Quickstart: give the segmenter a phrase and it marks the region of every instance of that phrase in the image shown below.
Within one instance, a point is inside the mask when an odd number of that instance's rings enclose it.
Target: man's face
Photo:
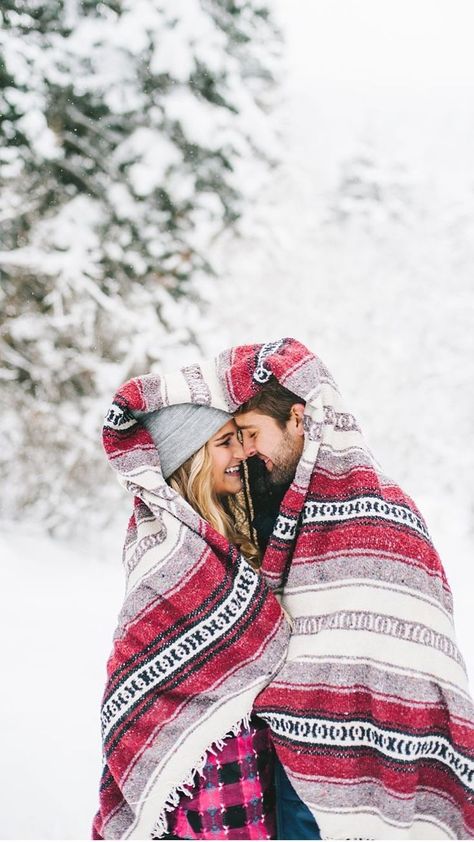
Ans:
[[[246,458],[255,455],[264,462],[271,483],[276,485],[290,482],[293,478],[303,449],[304,439],[302,418],[304,407],[300,405],[294,405],[299,411],[292,412],[292,416],[283,429],[273,417],[252,410],[236,416],[235,420],[242,434],[243,445]]]

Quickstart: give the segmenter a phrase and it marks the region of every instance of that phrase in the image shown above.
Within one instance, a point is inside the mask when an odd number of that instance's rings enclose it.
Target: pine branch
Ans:
[[[106,199],[105,191],[101,188],[99,183],[92,181],[81,172],[74,167],[67,159],[61,158],[60,160],[52,162],[56,168],[64,170],[72,175],[77,183],[81,184],[84,192],[93,197],[99,198],[105,201]]]
[[[17,350],[15,349],[7,342],[4,339],[0,338],[0,348],[2,352],[2,356],[5,362],[10,364],[15,369],[19,369],[29,371],[32,365],[32,361],[28,359]]]
[[[70,103],[68,103],[65,109],[65,113],[70,117],[72,121],[82,126],[92,133],[104,140],[113,147],[117,146],[123,139],[123,136],[109,128],[104,126],[102,122],[95,121],[83,114],[77,107]]]
[[[67,131],[62,134],[63,140],[67,141],[71,146],[75,148],[93,161],[97,168],[114,180],[116,177],[116,173],[112,172],[105,164],[103,160],[99,160],[96,154],[96,150],[83,138],[78,136],[71,132]]]

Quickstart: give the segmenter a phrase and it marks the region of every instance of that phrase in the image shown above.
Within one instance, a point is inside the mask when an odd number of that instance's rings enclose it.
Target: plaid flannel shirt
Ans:
[[[191,795],[182,797],[178,806],[171,816],[169,823],[169,838],[188,839],[276,839],[275,793],[274,782],[274,751],[270,738],[268,726],[256,716],[252,716],[249,728],[243,727],[238,735],[228,737],[222,750],[214,754],[209,753],[202,775],[196,777],[196,781]]]

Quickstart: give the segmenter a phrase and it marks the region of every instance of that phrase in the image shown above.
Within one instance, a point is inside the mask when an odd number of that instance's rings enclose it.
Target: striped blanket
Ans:
[[[262,578],[235,549],[165,483],[160,470],[159,457],[147,430],[133,419],[133,410],[152,411],[171,404],[196,401],[226,408],[213,365],[205,383],[197,367],[186,368],[173,378],[150,375],[128,382],[117,393],[105,421],[103,440],[106,453],[122,484],[134,497],[134,508],[127,531],[123,555],[126,578],[126,592],[107,669],[108,677],[101,712],[104,763],[100,786],[100,807],[93,824],[93,838],[161,838],[167,827],[167,814],[178,804],[180,796],[189,794],[196,774],[204,768],[209,752],[221,748],[226,735],[239,733],[243,725],[249,726],[254,698],[281,668],[288,647],[289,627],[278,602]]]
[[[226,733],[236,733],[253,709],[270,724],[276,749],[295,789],[315,815],[324,838],[474,838],[474,715],[463,662],[455,643],[450,590],[424,521],[411,500],[376,467],[353,416],[345,409],[332,378],[319,359],[298,342],[290,339],[264,345],[243,346],[221,354],[215,362],[187,367],[171,377],[150,375],[131,381],[118,391],[104,425],[104,444],[110,462],[135,500],[124,549],[127,589],[114,640],[102,710],[104,760],[99,811],[94,822],[94,838],[148,838],[164,834],[167,814]],[[134,410],[149,411],[174,403],[195,402],[233,411],[258,391],[271,375],[306,401],[304,450],[293,482],[285,496],[263,562],[263,576],[256,574],[238,553],[163,482],[157,452],[146,430],[133,417]],[[288,648],[288,629],[279,601],[294,619],[294,630]]]
[[[283,606],[295,620],[286,665],[258,698],[254,709],[270,723],[277,752],[296,791],[314,813],[323,838],[472,838],[474,834],[474,715],[463,659],[455,643],[451,595],[443,568],[421,516],[411,499],[376,467],[353,415],[345,409],[331,375],[317,357],[292,339],[266,345],[237,348],[221,355],[218,367],[233,408],[248,400],[273,374],[283,385],[306,400],[304,451],[293,483],[286,495],[264,558],[263,572],[272,589],[283,596]]]

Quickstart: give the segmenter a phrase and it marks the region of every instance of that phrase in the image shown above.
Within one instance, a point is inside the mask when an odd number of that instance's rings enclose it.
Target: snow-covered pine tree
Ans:
[[[412,220],[414,199],[412,181],[405,167],[401,163],[387,162],[381,159],[371,143],[361,142],[358,152],[352,157],[342,162],[338,185],[329,198],[329,207],[328,222],[338,227],[342,225],[345,233],[347,225],[354,224],[372,236],[388,225],[409,225]]]
[[[267,115],[278,64],[279,35],[263,2],[253,0],[4,0],[0,13],[0,114],[1,229],[0,350],[4,417],[1,434],[2,508],[4,517],[20,516],[25,512],[52,527],[81,520],[84,512],[97,510],[95,489],[105,470],[98,442],[103,412],[114,388],[123,380],[160,362],[167,363],[178,346],[199,340],[199,288],[212,273],[210,250],[217,233],[238,220],[259,170],[271,160],[273,138]]]

